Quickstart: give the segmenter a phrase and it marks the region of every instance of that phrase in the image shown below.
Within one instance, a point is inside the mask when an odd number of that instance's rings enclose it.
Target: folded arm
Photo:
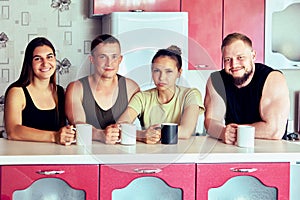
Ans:
[[[72,126],[67,126],[63,127],[58,131],[49,131],[37,129],[22,125],[22,111],[25,107],[26,102],[24,93],[22,88],[11,88],[7,94],[5,102],[5,106],[4,117],[5,127],[8,139],[13,140],[27,141],[46,142],[55,142],[59,144],[69,145],[74,139],[74,131],[72,130]]]
[[[261,122],[254,123],[251,125],[255,126],[256,134],[255,133],[256,138],[269,139],[281,139],[285,131],[290,109],[289,91],[284,75],[277,71],[273,71],[268,77],[265,83],[260,104],[260,113],[262,120]]]
[[[84,109],[82,104],[83,98],[83,89],[82,85],[80,81],[74,81],[76,82],[71,82],[68,86],[66,90],[66,95],[65,102],[66,100],[65,106],[65,110],[67,118],[69,122],[69,123],[74,125],[82,123],[86,123],[86,117]],[[105,143],[106,141],[105,131],[104,130],[93,127],[92,131],[93,133],[93,137],[92,135],[93,140],[97,140]]]
[[[204,125],[206,130],[209,135],[215,138],[220,139],[222,139],[226,144],[225,131],[225,127],[224,118],[226,111],[226,107],[225,103],[221,97],[216,91],[213,86],[210,78],[209,78],[206,85],[206,90],[204,102],[205,108],[205,114]]]
[[[197,105],[189,105],[184,109],[183,114],[181,118],[181,121],[178,127],[178,138],[182,139],[186,139],[190,138],[190,137],[195,130],[200,112],[200,107]]]
[[[255,137],[265,139],[281,139],[285,131],[287,121],[289,113],[290,108],[289,93],[286,81],[282,73],[275,71],[268,76],[264,86],[260,103],[260,110],[259,110],[262,120],[249,125],[255,126]],[[228,124],[226,127],[224,124],[224,118],[226,111],[226,106],[223,100],[213,87],[210,78],[207,83],[205,101],[206,112],[205,113],[205,120],[204,124],[207,131],[210,135],[216,138],[222,139],[226,143],[233,144],[236,139],[236,129],[239,124]]]

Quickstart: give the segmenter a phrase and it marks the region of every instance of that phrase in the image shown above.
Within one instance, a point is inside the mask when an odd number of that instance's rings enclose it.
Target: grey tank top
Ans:
[[[128,101],[126,85],[125,77],[121,76],[122,75],[117,75],[118,77],[118,87],[119,87],[117,100],[116,101],[114,105],[109,109],[108,110],[104,110],[99,106],[95,100],[91,90],[87,76],[80,79],[78,80],[82,83],[83,89],[83,99],[82,104],[85,112],[86,118],[86,123],[93,125],[96,128],[100,129],[104,129],[109,125],[116,123],[116,122],[127,107],[128,103]]]

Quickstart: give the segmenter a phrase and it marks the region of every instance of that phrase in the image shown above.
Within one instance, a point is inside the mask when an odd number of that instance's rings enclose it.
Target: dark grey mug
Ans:
[[[178,142],[178,124],[174,123],[162,123],[161,126],[161,143],[164,144],[177,144]]]

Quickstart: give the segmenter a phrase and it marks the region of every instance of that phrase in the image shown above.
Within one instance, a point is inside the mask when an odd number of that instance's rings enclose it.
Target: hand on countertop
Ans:
[[[59,144],[66,145],[71,145],[75,140],[75,133],[76,133],[74,129],[73,125],[68,125],[63,127],[56,133],[55,138],[55,142]]]
[[[145,143],[150,144],[155,144],[159,142],[161,138],[161,128],[160,130],[161,125],[160,124],[156,124],[151,126],[147,129],[146,128],[145,137]]]

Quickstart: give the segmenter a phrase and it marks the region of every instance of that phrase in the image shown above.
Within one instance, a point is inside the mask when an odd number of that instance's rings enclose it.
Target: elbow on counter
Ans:
[[[283,134],[274,133],[268,137],[266,137],[266,139],[275,140],[281,140],[283,136]]]
[[[285,133],[281,133],[283,132],[281,130],[280,132],[274,133],[271,139],[276,140],[281,140],[284,136]]]
[[[6,131],[8,141],[9,140],[20,140],[19,136],[18,138],[16,133],[15,135],[12,131]]]
[[[17,138],[13,136],[13,134],[6,132],[7,134],[7,139],[10,140],[19,140]]]
[[[190,139],[191,135],[182,135],[184,136],[180,136],[179,139],[181,139],[185,140]]]
[[[22,140],[22,139],[15,129],[16,128],[6,128],[5,131],[6,135],[8,140]]]
[[[181,127],[178,131],[178,139],[181,139],[186,140],[191,138],[191,137],[194,132],[195,131],[186,130],[182,130]]]
[[[265,138],[267,139],[276,140],[280,140],[282,139],[284,135],[286,130],[284,129],[286,128],[281,128],[277,126],[274,126],[270,132],[269,131],[269,136]]]

